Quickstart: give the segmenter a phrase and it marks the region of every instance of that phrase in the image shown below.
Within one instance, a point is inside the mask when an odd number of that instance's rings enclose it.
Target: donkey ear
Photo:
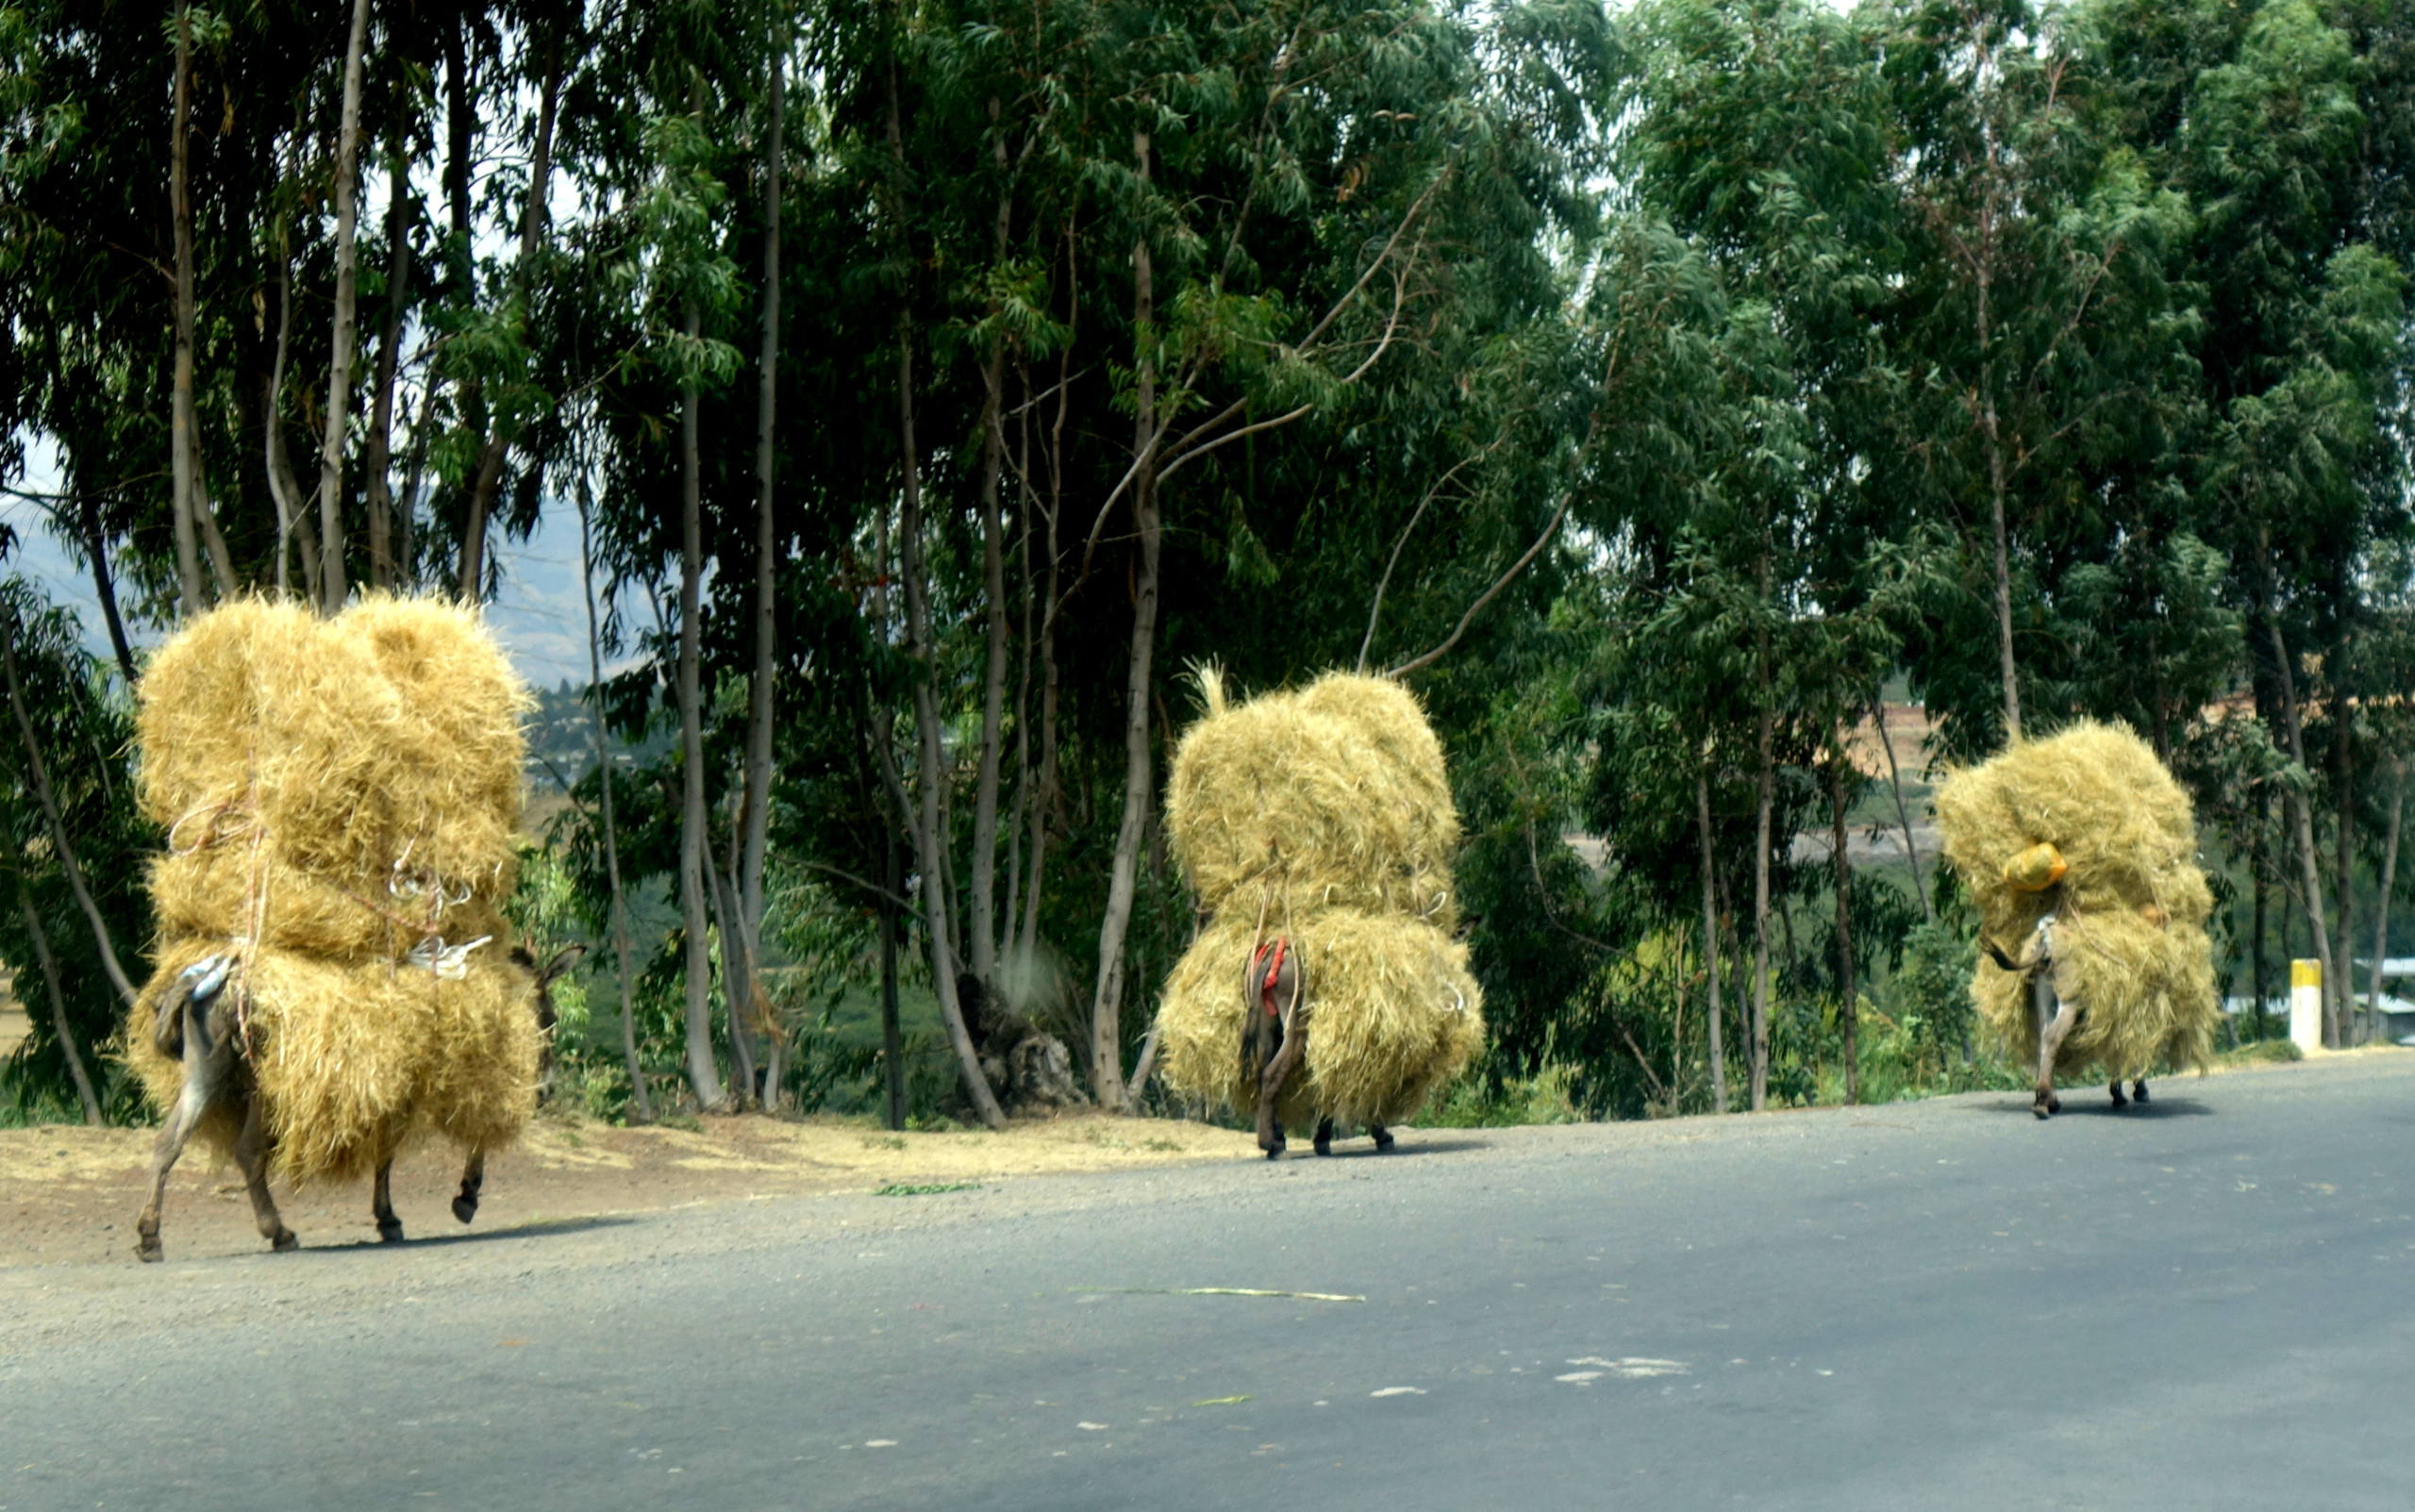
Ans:
[[[541,984],[548,985],[574,968],[583,956],[588,948],[585,944],[572,944],[561,949],[549,960],[540,973]]]

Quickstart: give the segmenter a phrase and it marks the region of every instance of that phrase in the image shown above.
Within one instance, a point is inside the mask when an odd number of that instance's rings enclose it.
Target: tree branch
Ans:
[[[1471,605],[1448,638],[1432,650],[1386,673],[1387,677],[1398,679],[1432,664],[1456,645],[1478,613],[1512,581],[1544,548],[1557,535],[1574,499],[1574,488],[1566,491],[1543,531],[1509,569]]]
[[[26,756],[27,773],[71,889],[92,928],[104,970],[129,1008],[135,1004],[137,992],[119,961],[106,923],[88,889],[47,776],[37,736],[25,708],[13,648],[18,620],[12,606],[0,623],[0,673],[5,673],[7,695]]]

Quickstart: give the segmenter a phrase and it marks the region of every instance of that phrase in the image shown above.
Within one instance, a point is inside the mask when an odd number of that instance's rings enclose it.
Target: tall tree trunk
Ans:
[[[196,452],[193,462],[193,476],[197,521],[205,549],[205,560],[209,566],[217,595],[221,602],[236,595],[239,581],[226,541],[217,521],[202,457]]]
[[[2264,836],[2269,824],[2270,807],[2269,793],[2259,787],[2251,834],[2250,870],[2253,889],[2253,937],[2251,954],[2251,983],[2253,995],[2251,1025],[2254,1038],[2260,1041],[2266,1034],[2266,1008],[2270,993],[2267,950],[2267,910],[2268,886],[2264,850]]]
[[[886,1126],[893,1132],[904,1129],[907,1114],[899,995],[898,952],[901,919],[897,899],[903,883],[898,849],[893,836],[884,838],[884,887],[880,906],[881,955],[880,998],[884,1072]]]
[[[336,276],[326,423],[322,445],[319,493],[322,611],[331,616],[341,608],[346,595],[341,509],[344,440],[350,413],[351,368],[354,355],[357,292],[357,207],[361,80],[369,0],[354,0],[347,49],[334,189]]]
[[[591,512],[583,485],[579,504],[582,584],[586,610],[591,669],[591,704],[599,783],[604,848],[613,931],[617,954],[623,1047],[637,1121],[650,1123],[654,1117],[636,1038],[633,994],[635,966],[618,858],[613,763],[602,705],[600,645],[600,628],[594,596]]]
[[[1924,922],[1935,922],[1935,907],[1923,873],[1913,827],[1908,816],[1898,762],[1888,727],[1883,697],[1874,695],[1870,706],[1880,743],[1888,763],[1890,790],[1904,838],[1907,858],[1913,889],[1921,906]]]
[[[515,320],[525,321],[528,283],[543,224],[551,170],[551,154],[562,73],[562,49],[558,25],[549,29],[546,44],[546,69],[541,95],[538,127],[531,157],[530,178],[523,208],[518,256],[511,272],[510,291]],[[486,571],[486,546],[490,522],[510,440],[490,413],[485,418],[485,439],[465,510],[459,563],[458,593],[466,601],[475,602],[483,597]]]
[[[113,654],[130,691],[139,680],[135,660],[122,618],[108,560],[107,540],[94,494],[79,486],[75,491],[81,530],[93,580],[96,600],[102,609]]]
[[[764,284],[758,413],[753,662],[741,820],[741,852],[738,881],[739,926],[751,968],[759,961],[772,779],[776,657],[777,536],[774,523],[776,390],[780,343],[784,154],[785,78],[789,34],[784,11],[774,30],[769,104],[771,116],[764,193],[765,226]],[[775,1109],[779,1092],[775,1085],[767,1093],[767,1102]]]
[[[195,294],[189,157],[192,59],[192,29],[189,0],[179,0],[177,18],[171,181],[175,266],[174,315],[175,341],[171,438],[173,491],[172,509],[179,588],[179,616],[189,620],[203,611],[203,592],[196,522],[194,461],[197,443],[194,396]]]
[[[2369,990],[2369,1022],[2376,1027],[2380,1023],[2381,993],[2389,938],[2389,920],[2400,835],[2405,788],[2405,763],[2403,759],[2393,762],[2391,801],[2384,850],[2384,861],[2375,910],[2374,943]]]
[[[1075,230],[1069,219],[1066,235],[1067,340],[1060,351],[1057,390],[1058,404],[1047,449],[1050,475],[1046,546],[1045,606],[1034,651],[1040,662],[1041,686],[1037,790],[1028,811],[1027,872],[1020,948],[1027,958],[1036,950],[1049,836],[1061,800],[1061,766],[1058,737],[1061,692],[1060,670],[1055,655],[1056,625],[1060,607],[1060,531],[1065,476],[1065,434],[1069,416],[1073,334],[1078,327],[1077,262],[1074,256]]]
[[[1995,419],[1991,400],[1987,412],[1994,607],[2007,743],[2017,743],[2024,738],[2013,640],[2006,474],[2002,447],[1995,439]]]
[[[986,607],[987,650],[969,896],[970,946],[974,974],[989,986],[995,985],[997,922],[994,900],[998,826],[999,776],[1008,647],[1004,535],[1000,497],[1005,448],[1003,414],[1005,337],[993,332],[983,367],[982,457],[979,490]],[[1004,137],[999,128],[1000,102],[993,96],[989,103],[994,167],[1001,180],[993,231],[993,259],[1002,265],[1009,248],[1012,201]]]
[[[941,722],[933,683],[935,656],[929,611],[915,407],[914,322],[902,295],[896,321],[901,473],[899,557],[907,611],[908,656],[912,667],[912,698],[917,736],[918,793],[907,816],[915,844],[934,989],[968,1095],[985,1126],[1002,1128],[1007,1121],[982,1071],[962,1014],[957,981],[958,965],[948,885],[948,831],[943,822]],[[894,60],[888,73],[887,121],[889,145],[902,174],[906,161]],[[906,233],[902,211],[897,219],[901,242]]]
[[[21,874],[17,880],[18,902],[22,919],[46,989],[54,1033],[66,1062],[89,1127],[102,1127],[105,1122],[102,1108],[70,1025],[59,973],[48,941],[42,922]]]
[[[291,345],[292,302],[291,257],[283,257],[278,269],[278,330],[264,401],[264,469],[278,518],[275,579],[280,597],[291,590],[290,564],[296,532],[300,532],[306,595],[311,605],[321,603],[318,538],[303,509],[303,501],[286,443],[281,402]]]
[[[1724,1049],[1720,942],[1714,891],[1714,851],[1708,802],[1708,752],[1705,752],[1706,766],[1697,773],[1697,816],[1699,823],[1704,938],[1702,954],[1706,964],[1708,999],[1707,1020],[1709,1069],[1715,1113],[1725,1114],[1728,1105]]]
[[[2325,1044],[2340,1047],[2341,971],[2335,969],[2308,798],[2303,790],[2291,787],[2284,794],[2295,828],[2307,911],[2324,984]],[[2279,682],[2286,730],[2292,759],[2303,772],[2307,769],[2301,713],[2294,685],[2295,679],[2270,587],[2270,566],[2265,569],[2266,589],[2262,609]],[[2269,560],[2269,537],[2260,541]]]
[[[1851,872],[1848,852],[1844,774],[1845,742],[1850,737],[1850,726],[1840,720],[1838,726],[1839,748],[1829,774],[1836,902],[1836,929],[1844,1067],[1844,1100],[1849,1105],[1858,1103],[1857,977],[1850,918]]]
[[[932,681],[935,673],[923,541],[924,529],[913,401],[912,321],[903,310],[898,318],[901,447],[904,455],[899,558],[908,611],[908,656],[914,665],[912,693],[918,754],[916,806],[909,817],[922,885],[924,930],[930,956],[934,989],[969,1097],[986,1126],[1004,1127],[1005,1118],[987,1081],[962,1015],[946,865],[947,833],[941,802],[943,781],[941,720]]]
[[[1765,1108],[1768,1066],[1769,1022],[1769,954],[1771,838],[1774,780],[1774,691],[1768,627],[1765,623],[1757,627],[1757,777],[1754,924],[1756,937],[1750,1050],[1750,1107],[1757,1112]],[[1766,550],[1759,560],[1760,607],[1765,616],[1768,610],[1771,571]]]
[[[371,586],[382,591],[395,584],[392,518],[396,505],[390,475],[393,411],[408,281],[411,269],[409,180],[408,156],[399,146],[392,156],[391,181],[385,226],[388,248],[386,315],[381,334],[374,402],[364,463]]]
[[[2337,813],[2334,871],[2337,914],[2332,952],[2342,974],[2336,989],[2342,1044],[2362,1042],[2362,1028],[2355,1022],[2355,993],[2352,973],[2353,914],[2355,903],[2353,867],[2357,805],[2357,775],[2354,761],[2353,711],[2347,692],[2351,628],[2348,615],[2350,588],[2343,575],[2339,587],[2341,626],[2339,640],[2325,672],[2330,692],[2334,789]]]
[[[1126,937],[1135,898],[1139,859],[1148,822],[1152,778],[1149,710],[1158,602],[1158,573],[1161,528],[1156,495],[1156,357],[1153,350],[1155,319],[1152,257],[1145,236],[1134,241],[1135,411],[1133,452],[1140,470],[1132,488],[1134,523],[1140,556],[1134,586],[1135,606],[1127,670],[1124,789],[1122,818],[1110,866],[1108,896],[1099,938],[1098,974],[1091,1014],[1093,1090],[1100,1106],[1119,1109],[1125,1102],[1121,1055],[1121,1008],[1124,987]],[[1146,133],[1135,133],[1134,152],[1142,184],[1151,177],[1151,141]]]
[[[683,925],[686,931],[685,1028],[689,1079],[701,1109],[721,1111],[729,1101],[715,1060],[709,1009],[711,970],[707,921],[705,761],[701,728],[700,588],[703,560],[698,381],[691,374],[683,383],[681,421],[682,474],[680,624],[678,651],[677,695],[681,729],[683,779],[680,850],[680,887]],[[691,345],[700,336],[700,313],[691,303],[685,316],[685,333]]]
[[[737,923],[738,902],[734,877],[736,839],[733,835],[732,871],[726,872],[713,865],[708,855],[706,868],[709,888],[708,901],[719,937],[721,968],[734,1088],[731,1099],[731,1111],[742,1111],[757,1105],[758,1098],[757,1066],[753,1041],[758,1018],[752,960]]]
[[[17,623],[13,609],[0,613],[0,674],[5,674],[6,692],[25,758],[25,773],[46,824],[51,844],[75,898],[93,934],[97,953],[108,980],[130,1008],[137,991],[119,961],[107,923],[91,893],[47,774],[39,739],[26,709],[14,650]]]

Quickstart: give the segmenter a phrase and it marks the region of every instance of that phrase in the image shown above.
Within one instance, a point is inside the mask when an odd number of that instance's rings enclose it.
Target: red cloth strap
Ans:
[[[1262,1005],[1269,1018],[1280,1016],[1274,996],[1288,950],[1288,941],[1278,936],[1274,941],[1259,948],[1253,962],[1254,972],[1259,962],[1266,965],[1259,988]]]

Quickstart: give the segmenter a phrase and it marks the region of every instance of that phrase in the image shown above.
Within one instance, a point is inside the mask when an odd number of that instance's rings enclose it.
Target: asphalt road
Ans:
[[[1024,1181],[969,1193],[772,1201],[622,1220],[520,1221],[462,1240],[200,1262],[0,1271],[0,1508],[2392,1508],[2415,1504],[2407,1412],[2415,1400],[2415,1055],[2160,1083],[2151,1109],[2111,1114],[2100,1089],[2038,1126],[2021,1096],[1651,1125],[1405,1134],[1399,1155]],[[1346,1300],[1197,1293],[1204,1287],[1330,1294]]]

